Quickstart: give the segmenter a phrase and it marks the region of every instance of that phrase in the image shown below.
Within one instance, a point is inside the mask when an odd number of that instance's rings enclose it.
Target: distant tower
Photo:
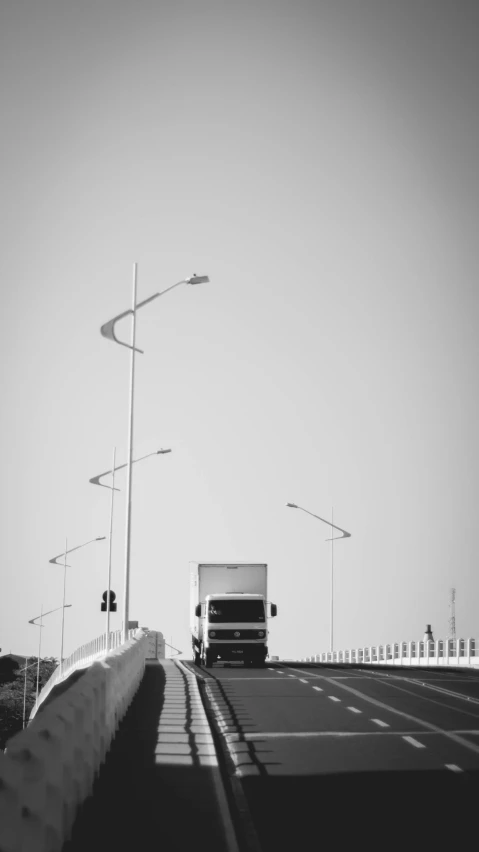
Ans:
[[[448,638],[455,640],[456,638],[455,610],[455,600],[456,592],[455,588],[450,588],[450,602],[449,607],[450,607],[449,630],[449,634]]]

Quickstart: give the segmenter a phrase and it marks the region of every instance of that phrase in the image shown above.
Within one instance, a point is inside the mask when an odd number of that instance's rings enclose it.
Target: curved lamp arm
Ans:
[[[35,624],[35,625],[36,626],[42,627],[45,626],[41,624],[39,625],[35,623],[37,619],[41,619],[47,615],[57,611],[61,609],[70,607],[73,605],[65,605],[65,607],[61,606],[53,610],[43,613],[35,618],[28,621],[29,624]]]
[[[128,348],[133,349],[143,355],[144,351],[132,346],[130,344],[118,339],[115,334],[115,326],[118,321],[133,313],[133,309],[129,309],[110,320],[101,326],[100,332],[104,337]],[[181,284],[187,284],[194,285],[209,282],[209,276],[199,276],[195,274],[194,275],[182,280],[160,292],[154,294],[136,305],[137,310],[158,297],[163,295]]]
[[[105,540],[105,536],[101,537],[98,537],[91,540],[73,548],[69,549],[66,551],[49,560],[49,563],[60,565],[56,560],[62,557],[66,556],[66,554],[70,553],[87,545],[95,541]],[[70,565],[66,567],[71,567]]]
[[[293,503],[287,503],[286,506],[288,507],[301,509],[303,511],[318,519],[327,524],[331,527],[341,532],[341,536],[330,538],[325,541],[334,540],[338,540],[344,538],[351,537],[351,533],[350,533],[335,525],[332,522],[322,518],[303,508]]]
[[[169,643],[165,642],[165,646],[170,647],[172,650],[177,652],[176,655],[183,653],[182,651],[176,648]]]
[[[98,481],[103,477],[113,473],[113,470],[109,470],[89,479],[89,483],[93,484],[108,488],[111,490],[121,491],[117,488],[112,489],[112,486],[106,485]],[[160,454],[165,454],[173,451],[170,449],[161,449],[148,454],[133,461],[132,463],[136,463],[153,455]],[[127,467],[128,463],[125,463],[114,468],[115,472],[123,468]]]

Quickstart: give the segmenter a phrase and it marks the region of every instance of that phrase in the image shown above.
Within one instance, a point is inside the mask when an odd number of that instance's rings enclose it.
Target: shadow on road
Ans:
[[[459,776],[445,770],[439,771],[358,773],[314,776],[248,777],[242,779],[242,785],[263,852],[276,852],[280,849],[318,849],[330,842],[331,848],[346,849],[362,848],[372,850],[419,848],[441,850],[451,847],[462,849],[476,836],[479,772]]]
[[[147,666],[141,685],[120,727],[95,786],[93,796],[87,800],[77,818],[71,840],[64,845],[63,852],[98,852],[157,848],[175,852],[197,847],[198,836],[208,838],[208,850],[224,852],[225,845],[211,773],[217,761],[211,755],[212,747],[198,717],[198,707],[187,678],[171,662],[170,667],[161,665]]]

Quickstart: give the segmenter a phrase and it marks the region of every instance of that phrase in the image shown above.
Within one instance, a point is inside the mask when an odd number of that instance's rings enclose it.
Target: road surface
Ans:
[[[333,846],[342,849],[357,845],[371,850],[391,847],[444,849],[455,843],[459,849],[477,845],[477,815],[479,808],[479,673],[470,670],[452,671],[397,669],[391,670],[292,663],[272,664],[264,670],[214,666],[208,670],[189,665],[203,680],[209,703],[228,749],[230,769],[248,804],[245,818],[256,837],[256,848],[265,851]]]
[[[206,670],[187,662],[151,664],[114,741],[93,793],[76,821],[71,841],[65,845],[64,852],[147,849],[175,850],[204,849],[210,852],[268,852],[363,848],[368,850],[403,849],[429,851],[476,848],[479,801],[479,672],[372,668],[277,662],[263,669],[215,666]]]

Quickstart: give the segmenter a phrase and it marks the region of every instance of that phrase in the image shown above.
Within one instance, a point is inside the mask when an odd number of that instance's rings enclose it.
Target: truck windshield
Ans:
[[[208,616],[210,623],[230,622],[265,622],[264,603],[260,600],[216,600],[209,602]]]

